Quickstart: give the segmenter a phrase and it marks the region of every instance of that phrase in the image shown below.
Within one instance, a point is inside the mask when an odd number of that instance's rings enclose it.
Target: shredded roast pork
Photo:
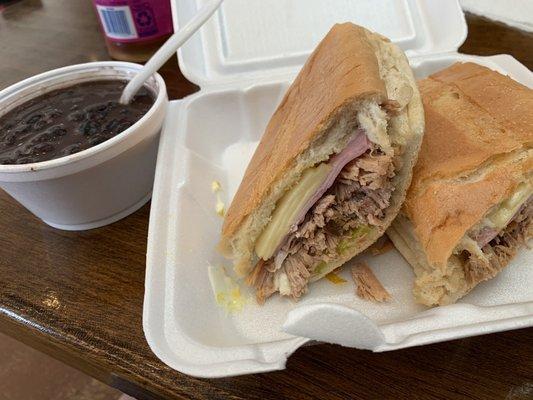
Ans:
[[[361,262],[351,267],[352,278],[356,286],[356,293],[359,298],[375,302],[385,302],[390,300],[391,296],[381,283],[367,264],[363,262]]]
[[[381,225],[394,188],[390,180],[396,175],[392,154],[384,154],[374,145],[362,155],[344,166],[332,185],[306,214],[302,222],[292,228],[283,244],[274,257],[267,261],[260,260],[248,278],[248,283],[256,289],[257,300],[261,303],[276,291],[280,279],[287,279],[289,287],[279,285],[281,293],[296,299],[306,292],[309,279],[313,272],[346,251],[346,247],[359,237],[364,237],[374,227]]]
[[[520,209],[506,227],[498,233],[486,231],[474,238],[481,245],[482,255],[478,255],[465,251],[463,255],[466,261],[465,268],[465,275],[468,282],[472,286],[480,282],[494,277],[499,271],[505,267],[514,256],[519,248],[527,243],[533,236],[533,199],[529,199]],[[486,238],[490,235],[492,238],[488,243]]]
[[[296,225],[300,224],[310,209],[324,194],[333,184],[340,172],[349,162],[365,153],[371,146],[371,144],[366,135],[362,129],[358,129],[346,146],[342,151],[331,158],[328,163],[332,168],[326,179],[304,206],[296,219]]]

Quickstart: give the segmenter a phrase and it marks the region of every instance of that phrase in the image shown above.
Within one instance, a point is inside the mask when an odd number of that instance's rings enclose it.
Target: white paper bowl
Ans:
[[[151,197],[159,137],[168,103],[165,84],[160,75],[156,74],[145,83],[156,96],[155,103],[143,117],[128,129],[103,143],[75,154],[44,162],[20,165],[0,165],[0,187],[48,225],[65,230],[86,230],[110,224],[134,212],[147,202]],[[122,62],[94,62],[65,67],[47,72],[22,81],[5,89],[0,92],[0,109],[3,114],[30,99],[50,91],[83,82],[116,78],[129,79],[143,66],[137,64]]]

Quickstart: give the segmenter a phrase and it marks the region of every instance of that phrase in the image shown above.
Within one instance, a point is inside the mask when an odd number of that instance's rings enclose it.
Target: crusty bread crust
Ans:
[[[411,185],[404,206],[403,211],[411,222],[429,263],[436,268],[445,269],[452,252],[463,235],[484,216],[490,208],[510,196],[519,184],[525,181],[532,168],[533,119],[531,111],[533,107],[533,92],[508,77],[476,64],[466,63],[453,66],[419,82],[425,111],[426,131]]]
[[[238,230],[245,219],[263,200],[271,188],[293,164],[294,160],[308,148],[326,129],[333,116],[341,111],[343,107],[357,99],[372,98],[379,102],[386,99],[385,85],[380,77],[378,63],[373,49],[367,37],[367,31],[363,28],[347,23],[340,25],[336,25],[318,46],[309,58],[272,117],[245,173],[240,186],[227,212],[222,230],[223,240],[228,239]]]

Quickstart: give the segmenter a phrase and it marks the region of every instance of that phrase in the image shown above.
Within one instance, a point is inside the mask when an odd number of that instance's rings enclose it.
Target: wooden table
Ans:
[[[144,338],[141,325],[149,205],[127,218],[111,226],[86,232],[62,232],[46,226],[2,192],[0,198],[0,330],[140,399],[281,399],[405,399],[533,399],[533,329],[494,334],[380,354],[328,345],[318,345],[299,349],[289,360],[285,371],[233,378],[213,380],[191,378],[170,369],[153,355]],[[0,89],[25,77],[53,68],[75,63],[108,58],[89,0],[25,0],[7,6],[0,15]],[[533,67],[533,36],[469,15],[469,36],[461,52],[485,55],[503,53],[512,54],[529,68]],[[162,70],[172,98],[180,98],[197,90],[178,73],[176,62],[172,60]]]

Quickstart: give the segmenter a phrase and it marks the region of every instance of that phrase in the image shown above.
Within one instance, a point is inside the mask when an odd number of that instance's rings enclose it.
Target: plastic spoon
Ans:
[[[133,78],[126,86],[123,91],[120,100],[120,104],[128,104],[146,80],[158,70],[178,49],[203,25],[220,6],[223,0],[211,0],[205,4],[191,20],[182,28],[170,37],[148,61],[144,66]]]

